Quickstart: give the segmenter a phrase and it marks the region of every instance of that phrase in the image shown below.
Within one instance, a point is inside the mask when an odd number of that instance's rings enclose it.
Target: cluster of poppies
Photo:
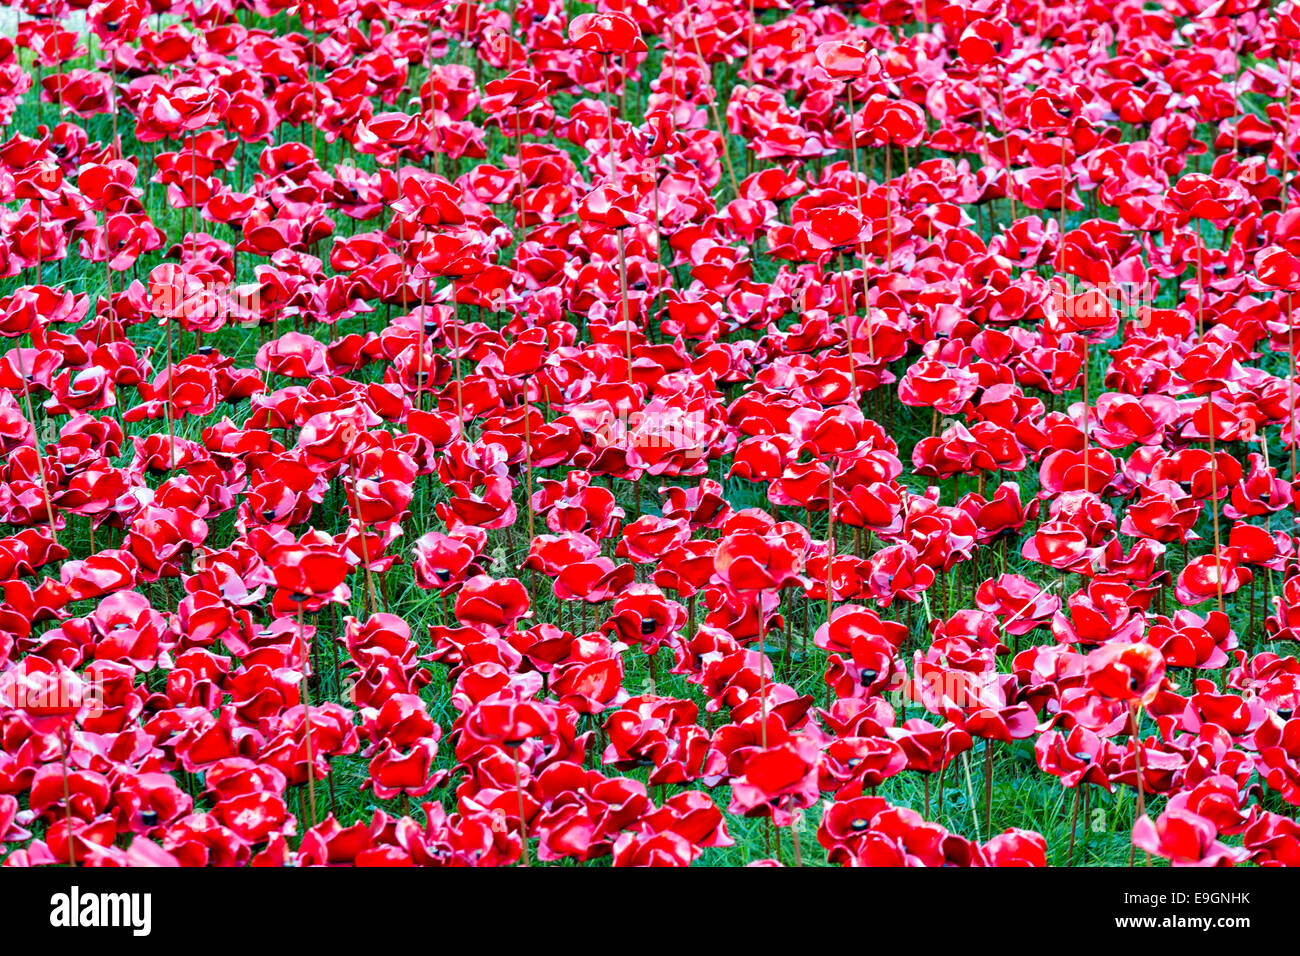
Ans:
[[[1092,805],[1115,808],[1121,850],[1182,865],[1300,864],[1300,576],[1295,295],[1300,294],[1300,107],[1292,101],[1300,6],[1251,0],[1170,3],[988,0],[824,4],[803,0],[310,0],[22,0],[0,52],[0,848],[4,865],[682,865],[720,860],[767,864],[1035,866],[1084,860]],[[1051,841],[1018,805],[993,807],[998,766],[1007,788],[1050,792]]]

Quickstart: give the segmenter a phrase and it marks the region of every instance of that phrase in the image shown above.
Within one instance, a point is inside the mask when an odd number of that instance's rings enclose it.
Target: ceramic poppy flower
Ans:
[[[837,79],[854,79],[867,75],[873,64],[872,58],[863,48],[847,42],[829,41],[818,45],[815,54],[818,65],[831,76]]]
[[[636,22],[629,16],[619,13],[586,13],[574,18],[569,27],[569,38],[577,50],[607,54],[632,54],[646,52],[646,46]]]
[[[529,597],[521,582],[515,579],[497,580],[488,575],[477,575],[467,581],[458,594],[456,601],[456,614],[463,622],[483,624],[498,630],[509,629],[521,619],[529,615]]]
[[[812,805],[816,801],[818,793],[816,771],[818,749],[814,742],[803,736],[797,736],[775,748],[759,751],[746,761],[742,775],[732,781],[733,812],[754,813],[772,816],[774,825],[785,826],[792,822],[794,812]]]
[[[785,539],[771,535],[763,535],[753,532],[741,532],[722,538],[714,554],[714,565],[717,576],[731,589],[737,592],[761,590],[775,590],[802,582],[803,556],[795,551]]]
[[[344,583],[351,569],[345,558],[333,547],[333,543],[310,536],[303,541],[277,545],[268,550],[265,559],[273,577],[273,582],[291,605],[300,605],[313,610],[325,603],[345,600],[349,593]]]
[[[87,698],[87,689],[80,676],[67,667],[42,657],[28,656],[0,676],[0,699],[35,733],[47,733],[65,728],[71,723]]]
[[[1170,809],[1163,814],[1154,822],[1144,815],[1134,826],[1133,841],[1140,848],[1169,860],[1176,866],[1229,866],[1245,860],[1249,854],[1244,850],[1229,848],[1217,840],[1217,829],[1211,821],[1194,813]]]
[[[1176,590],[1179,601],[1189,606],[1197,605],[1215,596],[1233,594],[1252,579],[1252,572],[1240,566],[1240,555],[1235,549],[1228,547],[1218,552],[1198,557],[1188,564],[1179,575]]]
[[[508,746],[516,746],[531,738],[547,736],[557,730],[557,718],[553,707],[535,702],[499,699],[484,701],[469,714],[464,726],[466,733],[478,741],[504,744]]]
[[[1147,705],[1154,699],[1165,679],[1165,658],[1153,645],[1144,642],[1126,643],[1105,643],[1088,654],[1087,661],[1087,677],[1089,685],[1099,694],[1112,700],[1123,701],[1138,701]]]

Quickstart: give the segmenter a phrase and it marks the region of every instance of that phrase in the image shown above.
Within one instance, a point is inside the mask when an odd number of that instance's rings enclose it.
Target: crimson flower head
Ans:
[[[91,5],[88,16],[90,27],[101,41],[128,41],[137,37],[149,10],[145,4],[131,0],[102,0]]]
[[[1040,133],[1051,133],[1062,132],[1070,128],[1074,119],[1078,117],[1083,107],[1082,101],[1078,95],[1069,91],[1058,93],[1041,87],[1030,97],[1028,107],[1028,116],[1031,128]]]
[[[1166,661],[1160,651],[1152,645],[1142,641],[1127,643],[1116,641],[1099,647],[1087,655],[1087,681],[1096,693],[1113,700],[1149,704],[1159,692],[1164,682]]]
[[[518,747],[528,739],[549,737],[557,731],[558,719],[556,706],[541,702],[500,696],[483,701],[467,713],[463,726],[466,735],[478,742],[509,747]]]
[[[805,735],[796,735],[777,746],[755,752],[745,762],[743,774],[732,781],[732,811],[753,815],[771,816],[776,826],[791,825],[794,812],[812,805],[818,798],[818,775],[819,749],[815,741]]]
[[[1012,828],[990,839],[984,846],[984,851],[990,865],[1000,867],[1016,866],[1031,867],[1047,867],[1046,853],[1047,845],[1045,838],[1039,833],[1018,828]]]
[[[1289,291],[1300,291],[1300,258],[1281,246],[1269,245],[1255,254],[1255,272],[1259,281],[1273,288]]]
[[[608,228],[617,229],[635,225],[644,221],[645,217],[638,213],[634,197],[624,190],[620,190],[611,184],[602,184],[590,192],[579,205],[578,212],[583,221],[601,224]]]
[[[862,122],[874,141],[881,145],[891,144],[906,147],[915,147],[921,143],[926,133],[925,114],[917,105],[908,101],[892,100],[882,96],[872,96],[864,107]]]
[[[869,239],[871,234],[870,225],[852,204],[843,203],[818,208],[806,222],[800,224],[800,229],[806,229],[809,245],[815,250],[831,250],[857,245]]]
[[[516,622],[529,615],[530,600],[527,591],[519,580],[512,578],[499,580],[487,575],[476,575],[466,582],[457,597],[455,607],[456,616],[465,624],[485,624],[499,631],[512,630]]]
[[[149,88],[141,108],[136,137],[143,141],[154,141],[170,136],[179,136],[219,122],[229,105],[230,97],[219,85],[201,86],[191,83],[180,83],[172,89],[161,83]]]
[[[619,13],[586,13],[575,18],[569,25],[569,38],[576,49],[587,52],[606,54],[633,54],[646,52],[647,48],[638,25],[627,15]]]
[[[1247,203],[1248,195],[1243,186],[1236,182],[1201,173],[1189,173],[1181,178],[1167,193],[1166,204],[1178,225],[1185,225],[1195,219],[1205,219],[1218,226],[1223,226]]]
[[[1016,47],[1016,31],[1010,21],[1003,17],[976,20],[968,25],[962,33],[958,42],[958,55],[969,65],[979,67],[987,64],[999,57],[1007,55]]]
[[[350,592],[344,583],[351,568],[341,549],[337,547],[331,537],[319,532],[309,532],[299,541],[292,541],[272,546],[263,558],[272,575],[274,583],[293,608],[301,605],[304,610],[315,610],[328,603],[340,603],[348,599]]]
[[[1149,816],[1143,815],[1133,824],[1132,839],[1134,844],[1145,851],[1169,860],[1175,866],[1231,866],[1248,858],[1248,851],[1230,847],[1218,841],[1218,830],[1212,821],[1187,809],[1176,809],[1171,806],[1153,823]]]
[[[787,540],[775,534],[762,534],[747,531],[728,535],[719,541],[714,557],[715,572],[720,580],[734,592],[776,590],[795,584],[802,584],[803,556],[795,551]]]
[[[510,108],[520,109],[528,107],[544,100],[549,91],[549,83],[543,76],[529,69],[519,69],[504,77],[488,82],[484,88],[484,96],[479,104],[485,112],[494,113]]]
[[[679,149],[685,148],[686,143],[682,133],[678,130],[672,114],[665,110],[652,110],[646,114],[643,126],[638,129],[634,141],[634,145],[639,155],[649,158],[660,157]]]
[[[1253,579],[1253,573],[1248,569],[1240,566],[1241,555],[1238,549],[1228,546],[1192,559],[1179,574],[1175,589],[1175,595],[1182,604],[1193,606],[1209,600],[1219,595],[1231,595]]]
[[[35,733],[49,733],[70,725],[86,699],[87,689],[81,678],[63,664],[53,662],[46,658],[32,655],[24,658],[11,668],[0,675],[0,706],[16,711],[21,721]]]
[[[877,70],[880,62],[871,54],[858,45],[843,41],[829,41],[819,44],[815,52],[817,62],[833,79],[854,79],[865,76],[876,66]]]

